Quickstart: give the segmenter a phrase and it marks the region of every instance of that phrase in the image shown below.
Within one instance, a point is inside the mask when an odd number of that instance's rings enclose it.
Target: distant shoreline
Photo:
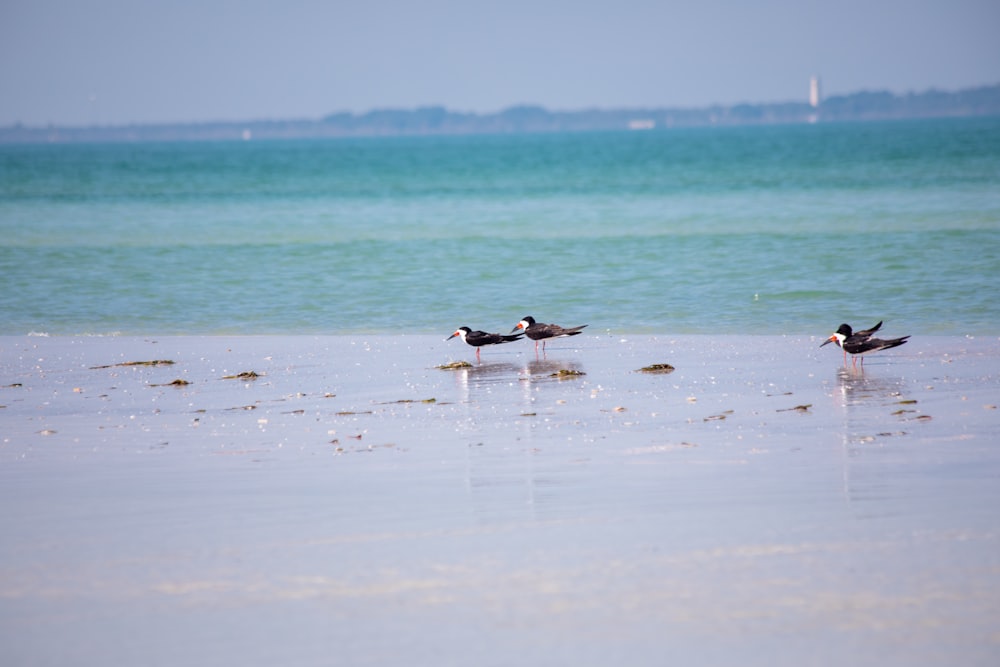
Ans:
[[[0,144],[111,142],[255,140],[357,137],[540,133],[630,130],[653,131],[682,127],[738,126],[985,116],[1000,115],[1000,84],[950,92],[935,90],[899,95],[884,91],[856,93],[826,98],[816,107],[804,102],[721,105],[690,109],[678,108],[595,109],[572,111],[551,111],[539,106],[516,106],[488,114],[456,112],[439,106],[410,109],[381,109],[360,114],[336,113],[317,119],[236,121],[192,123],[91,126],[31,126],[20,124],[0,127]]]

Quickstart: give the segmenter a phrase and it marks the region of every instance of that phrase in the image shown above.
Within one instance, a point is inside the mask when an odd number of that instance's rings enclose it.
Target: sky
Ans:
[[[899,93],[957,89],[1000,83],[1000,2],[994,0],[393,0],[0,0],[0,125],[98,125],[320,118],[334,112],[441,105],[453,111],[489,113],[525,103],[557,110],[670,107],[685,108],[722,104],[806,101],[810,76],[819,75],[825,96],[877,89]]]

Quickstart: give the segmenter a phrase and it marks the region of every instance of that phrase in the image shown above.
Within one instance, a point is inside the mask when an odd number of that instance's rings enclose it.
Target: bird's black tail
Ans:
[[[899,346],[907,342],[910,337],[909,335],[894,339],[883,340],[883,349],[888,349]]]

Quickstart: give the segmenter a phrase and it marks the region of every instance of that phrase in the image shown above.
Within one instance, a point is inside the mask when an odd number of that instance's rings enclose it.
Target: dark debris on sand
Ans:
[[[666,363],[659,363],[647,366],[640,369],[636,372],[660,374],[665,374],[673,372],[676,368],[671,365]]]
[[[146,366],[157,366],[172,365],[176,362],[172,360],[150,360],[146,361],[132,361],[106,365],[91,367],[91,370],[112,368],[117,367]]]

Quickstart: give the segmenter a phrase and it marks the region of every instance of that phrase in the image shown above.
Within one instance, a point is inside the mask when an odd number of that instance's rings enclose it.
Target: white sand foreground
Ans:
[[[843,367],[840,351],[807,336],[627,336],[593,333],[552,343],[543,358],[526,341],[475,351],[441,336],[222,337],[0,337],[0,663],[7,665],[329,665],[731,665],[995,665],[1000,657],[1000,346],[998,338],[922,337],[868,360],[863,371]],[[637,370],[661,362],[675,366],[672,373],[648,374]],[[474,364],[456,371],[435,368],[458,358]]]

